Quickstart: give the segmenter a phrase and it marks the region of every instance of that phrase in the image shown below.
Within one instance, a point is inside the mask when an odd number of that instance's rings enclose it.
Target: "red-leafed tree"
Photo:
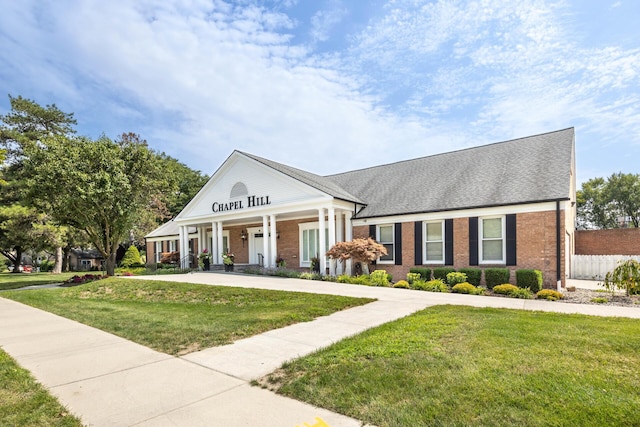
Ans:
[[[360,238],[347,242],[340,242],[335,244],[326,254],[328,256],[341,262],[350,259],[356,262],[360,262],[363,267],[363,273],[368,274],[369,272],[369,264],[379,258],[380,256],[387,255],[387,249],[381,244],[370,238]]]

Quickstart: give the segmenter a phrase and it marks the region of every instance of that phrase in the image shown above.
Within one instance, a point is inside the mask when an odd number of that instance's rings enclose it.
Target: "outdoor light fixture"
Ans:
[[[241,232],[241,234],[242,244],[244,248],[244,243],[248,236],[247,233],[246,229],[242,229]]]

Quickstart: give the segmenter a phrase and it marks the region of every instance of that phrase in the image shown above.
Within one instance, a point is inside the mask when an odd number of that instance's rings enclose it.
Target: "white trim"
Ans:
[[[386,254],[392,258],[384,261],[379,257],[377,261],[378,264],[395,265],[395,251],[396,247],[395,236],[395,223],[385,223],[383,224],[378,224],[376,227],[376,240],[381,244],[387,243],[387,244],[391,243],[393,245],[393,249],[391,254]],[[380,238],[380,227],[391,227],[392,238],[392,242],[382,242]]]
[[[446,252],[445,225],[445,220],[437,220],[423,221],[422,239],[423,251],[423,257],[422,261],[424,265],[429,265],[433,264],[444,265],[445,263]],[[442,260],[427,260],[427,224],[434,224],[439,222],[441,226],[442,248]],[[433,242],[438,242],[436,241],[430,241]]]
[[[494,265],[492,264],[501,265],[506,264],[506,215],[491,215],[491,216],[478,217],[478,253],[479,257],[478,260],[480,265],[488,265],[486,264]],[[483,260],[483,220],[492,219],[497,219],[501,219],[501,229],[502,251],[502,260]],[[488,239],[491,240],[499,240],[497,239]]]
[[[466,209],[428,213],[423,213],[381,217],[377,218],[355,219],[352,221],[353,226],[357,226],[387,224],[390,222],[411,222],[473,217],[483,217],[495,215],[500,215],[530,213],[550,211],[556,211],[556,206],[555,202],[545,202],[541,203],[518,205],[510,205],[495,207],[472,209]],[[570,202],[566,201],[561,201],[561,210],[565,210],[570,209]]]

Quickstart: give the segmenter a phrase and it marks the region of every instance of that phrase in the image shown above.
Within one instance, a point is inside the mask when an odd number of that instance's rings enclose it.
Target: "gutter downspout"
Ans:
[[[556,267],[557,275],[556,273],[557,286],[557,290],[561,291],[562,287],[561,274],[561,241],[560,210],[560,202],[558,199],[556,202],[556,263]]]

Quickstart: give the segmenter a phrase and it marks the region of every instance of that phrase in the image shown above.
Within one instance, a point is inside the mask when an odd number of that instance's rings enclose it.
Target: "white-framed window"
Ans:
[[[502,264],[506,263],[505,255],[506,251],[506,243],[505,216],[492,216],[490,217],[483,217],[479,218],[479,259],[480,263],[489,264]]]
[[[155,244],[155,261],[156,263],[160,262],[161,255],[162,251],[162,242],[160,241],[156,241]]]
[[[176,248],[177,240],[170,240],[169,243],[169,252],[175,252],[176,250]]]
[[[445,233],[445,221],[441,220],[442,221],[430,221],[424,223],[424,235],[425,249],[423,258],[425,264],[444,264],[445,260],[445,241],[444,237]]]
[[[319,222],[313,223],[305,223],[299,224],[300,258],[300,267],[311,267],[311,259],[315,257],[320,257],[319,234]],[[328,228],[325,226],[325,250],[329,250],[328,244],[329,238]]]
[[[377,228],[377,241],[384,246],[387,250],[387,255],[379,256],[379,263],[393,263],[394,261],[395,249],[394,234],[394,224],[388,224],[386,225],[379,225]]]

